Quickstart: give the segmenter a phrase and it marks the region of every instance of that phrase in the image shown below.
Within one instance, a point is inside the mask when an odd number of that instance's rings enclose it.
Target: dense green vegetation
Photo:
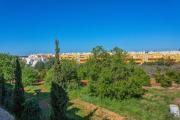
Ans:
[[[169,104],[180,97],[178,91],[172,91],[167,87],[171,87],[174,83],[180,84],[180,73],[178,65],[170,64],[172,62],[163,60],[155,63],[140,65],[135,64],[132,60],[128,60],[128,56],[126,52],[119,48],[115,47],[110,53],[101,46],[94,47],[92,51],[93,54],[86,63],[80,64],[73,60],[59,59],[59,53],[60,51],[58,41],[56,41],[55,58],[51,58],[46,62],[38,62],[34,67],[24,64],[24,62],[14,56],[4,54],[0,54],[0,101],[1,105],[11,112],[19,120],[27,119],[28,120],[55,120],[62,119],[60,120],[71,119],[87,119],[86,117],[82,117],[82,113],[78,118],[76,112],[70,109],[71,101],[77,98],[94,104],[108,109],[130,119],[145,120],[157,119],[160,120],[169,120],[173,119],[168,110]],[[158,83],[163,87],[158,90],[151,89],[150,78],[155,78]],[[87,86],[81,86],[81,80],[88,80]],[[83,109],[79,110],[83,112]]]
[[[12,81],[14,77],[13,73],[15,68],[14,63],[13,65],[14,61],[14,56],[12,56],[8,54],[0,54],[0,70],[4,75],[5,80],[9,82],[13,82]]]
[[[0,71],[0,105],[4,105],[5,97],[5,81],[3,73]]]
[[[157,83],[160,83],[162,87],[171,87],[172,86],[172,82],[174,82],[178,84],[180,83],[179,80],[180,82],[180,72],[178,71],[177,71],[170,69],[164,69],[166,70],[158,68],[155,74],[155,78]]]
[[[22,116],[21,119],[24,120],[41,120],[42,116],[41,109],[39,105],[38,100],[35,98],[30,98],[26,100],[23,106],[24,106],[24,110],[21,116]]]
[[[128,120],[179,120],[172,117],[169,112],[169,104],[170,104],[175,100],[180,98],[180,91],[178,90],[176,91],[168,89],[150,89],[148,90],[146,95],[143,95],[143,97],[139,99],[133,98],[127,99],[122,101],[116,100],[114,98],[114,100],[107,98],[94,97],[87,95],[87,88],[84,88],[80,90],[73,91],[70,93],[71,99],[79,98],[90,103],[92,103],[101,107],[106,108],[119,114],[123,116],[127,117]]]
[[[14,77],[15,81],[15,85],[13,93],[13,104],[12,109],[14,113],[17,120],[21,119],[21,116],[23,112],[24,108],[23,103],[25,102],[24,89],[22,82],[22,76],[20,64],[18,58],[16,58],[15,66]]]
[[[80,78],[84,78],[89,80],[88,87],[88,91],[89,95],[95,96],[99,96],[102,98],[109,98],[116,99],[120,100],[133,97],[141,97],[144,93],[143,85],[150,85],[150,79],[143,70],[132,62],[127,62],[127,56],[126,52],[116,47],[112,51],[113,54],[111,55],[104,49],[100,46],[98,46],[92,50],[93,56],[83,65],[81,67],[79,71]]]
[[[157,60],[159,61],[151,62],[145,62],[144,65],[152,65],[165,66],[170,66],[176,63],[175,62],[175,61],[169,58],[170,59],[162,59],[164,58]]]
[[[25,66],[22,71],[22,75],[23,83],[25,86],[30,85],[32,85],[38,82],[38,71],[31,67],[27,66]]]
[[[60,51],[59,46],[59,42],[57,39],[55,42],[56,47],[55,50],[56,55],[55,53],[55,62],[53,72],[53,76],[51,86],[50,96],[51,98],[51,103],[52,109],[50,119],[53,120],[65,120],[66,118],[66,111],[68,99],[68,97],[65,89],[66,85],[66,78],[62,75],[64,75],[62,70],[61,68],[61,64],[59,58],[59,53]]]

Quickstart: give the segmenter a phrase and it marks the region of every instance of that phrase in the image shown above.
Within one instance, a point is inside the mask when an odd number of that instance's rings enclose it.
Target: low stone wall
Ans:
[[[1,108],[0,109],[0,120],[15,120],[13,116],[8,113],[8,112]]]

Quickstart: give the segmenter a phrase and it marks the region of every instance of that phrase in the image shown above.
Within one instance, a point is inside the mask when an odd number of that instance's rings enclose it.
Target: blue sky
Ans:
[[[114,47],[117,46],[128,51],[137,50],[135,51],[146,50],[172,50],[180,48],[180,4],[179,0],[0,0],[0,52],[8,52],[12,54],[26,55],[33,53],[52,53],[54,50],[54,40],[57,36],[60,40],[61,52],[87,52],[97,45],[102,45],[109,50]]]

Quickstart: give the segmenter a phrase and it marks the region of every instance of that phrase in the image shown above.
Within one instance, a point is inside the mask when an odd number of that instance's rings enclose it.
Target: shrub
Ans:
[[[168,77],[174,81],[176,82],[174,83],[180,84],[180,72],[171,70],[172,71],[168,71],[166,74]]]
[[[41,110],[37,99],[33,98],[29,98],[31,99],[27,99],[24,104],[24,110],[21,117],[22,120],[41,120],[41,115],[42,117],[41,113],[42,115]]]
[[[14,56],[8,54],[4,54],[0,53],[0,70],[3,74],[6,81],[12,82],[12,81],[14,78],[13,72],[15,68],[15,64],[14,66],[13,62],[15,58]]]
[[[44,78],[46,83],[47,84],[51,84],[53,77],[53,69],[49,69],[51,70],[48,70]]]
[[[175,83],[180,84],[180,72],[176,74],[176,78],[175,81],[174,79]]]
[[[79,88],[80,84],[80,79],[79,79],[77,70],[78,68],[78,64],[73,60],[62,60],[61,63],[61,69],[62,73],[61,71],[63,81],[65,81],[67,85],[66,88],[71,89],[75,89]],[[49,69],[51,70],[48,70],[46,76],[45,74],[45,78],[44,78],[47,84],[50,84],[52,82],[53,76],[53,69]]]
[[[160,83],[161,77],[161,70],[159,69],[158,68],[155,74],[155,79],[157,83]]]
[[[148,76],[144,70],[140,68],[136,67],[134,71],[134,76],[139,77],[136,79],[142,81],[142,85],[145,86],[151,86],[150,80],[150,76]]]
[[[23,84],[27,86],[27,85],[31,85],[39,81],[37,81],[38,79],[38,72],[34,69],[30,67],[26,66],[27,67],[23,68],[22,72],[22,76]]]
[[[171,87],[172,85],[172,80],[168,77],[165,75],[161,75],[160,83],[162,87]]]
[[[34,67],[36,70],[41,71],[44,69],[45,69],[45,63],[41,61],[40,61],[36,63]]]
[[[113,90],[115,91],[113,92],[117,93],[115,94],[116,98],[120,99],[133,98],[131,97],[137,98],[141,97],[144,93],[145,92],[143,88],[142,89],[142,84],[139,80],[138,82],[138,78],[137,78],[135,76],[128,78],[128,80],[127,81],[123,81],[119,82],[120,83],[115,86],[117,88]]]
[[[44,68],[44,70],[38,72],[38,79],[40,80],[44,80],[44,79],[46,75],[46,71],[47,72]]]
[[[107,97],[107,98],[123,100],[124,99],[134,97],[141,97],[144,93],[143,85],[150,85],[150,79],[148,75],[140,68],[132,62],[127,63],[127,57],[126,52],[122,51],[121,49],[115,48],[112,52],[113,54],[111,55],[107,52],[98,46],[98,48],[93,49],[93,53],[94,55],[89,59],[85,65],[90,68],[85,69],[88,70],[87,74],[87,78],[89,78],[88,91],[90,95],[99,96],[102,98]]]
[[[78,67],[78,65],[76,61],[72,60],[67,60],[65,59],[61,61],[61,69],[63,78],[67,80],[64,81],[67,82],[67,86],[65,86],[69,89],[74,89],[78,88],[80,84],[80,80],[79,80],[77,71]]]

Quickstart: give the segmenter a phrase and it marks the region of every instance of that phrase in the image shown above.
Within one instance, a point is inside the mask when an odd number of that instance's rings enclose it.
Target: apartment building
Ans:
[[[143,64],[145,62],[155,62],[162,59],[169,60],[171,60],[175,62],[179,62],[180,60],[180,51],[163,51],[159,52],[128,52],[129,58],[129,59],[133,59],[137,64]],[[61,57],[63,59],[72,59],[76,60],[80,63],[85,63],[92,54],[90,53],[70,53],[66,54],[62,54]]]
[[[129,59],[133,59],[137,64],[142,64],[146,62],[155,62],[162,59],[167,60],[171,60],[175,62],[180,62],[180,51],[161,51],[159,52],[128,52],[129,58]],[[93,53],[64,53],[60,54],[60,59],[68,59],[75,60],[80,63],[85,63],[89,58],[92,54]],[[38,61],[42,61],[44,62],[51,58],[55,56],[52,54],[34,54],[36,55],[31,55],[23,59],[25,60],[27,64],[31,64],[33,67]]]

